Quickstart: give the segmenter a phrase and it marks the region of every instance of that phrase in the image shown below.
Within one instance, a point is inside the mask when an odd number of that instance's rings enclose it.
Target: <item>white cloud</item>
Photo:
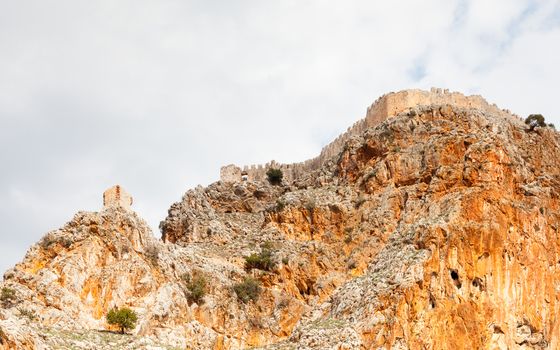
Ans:
[[[0,237],[0,271],[24,254],[25,248],[50,229],[60,226],[79,209],[96,210],[101,204],[101,192],[118,182],[135,196],[135,208],[155,229],[170,204],[191,186],[216,180],[220,165],[266,162],[272,158],[283,162],[298,161],[315,156],[323,145],[363,115],[368,105],[383,93],[413,87],[439,86],[486,96],[489,100],[523,115],[537,111],[558,124],[553,95],[560,73],[559,1],[467,1],[463,0],[395,1],[164,1],[0,1],[0,139],[2,172],[0,176],[0,219],[4,224]]]

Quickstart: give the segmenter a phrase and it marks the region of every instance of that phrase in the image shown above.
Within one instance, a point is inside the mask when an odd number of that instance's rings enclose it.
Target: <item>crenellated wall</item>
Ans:
[[[367,110],[365,117],[355,123],[333,141],[324,147],[317,157],[300,163],[282,164],[272,161],[263,165],[255,165],[240,167],[232,164],[221,168],[220,173],[220,180],[226,182],[236,182],[244,180],[258,181],[266,179],[266,171],[270,168],[278,168],[282,170],[285,181],[290,182],[306,172],[318,169],[326,161],[339,154],[342,150],[347,140],[353,136],[362,134],[366,129],[377,125],[389,118],[397,115],[415,106],[440,105],[452,105],[464,108],[475,108],[489,113],[513,117],[509,110],[502,110],[494,104],[489,104],[485,99],[478,95],[466,96],[457,92],[450,92],[446,89],[433,88],[429,91],[419,90],[406,90],[386,94],[377,99]]]

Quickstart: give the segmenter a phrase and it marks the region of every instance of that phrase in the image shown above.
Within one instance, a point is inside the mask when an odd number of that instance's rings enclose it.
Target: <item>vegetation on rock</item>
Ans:
[[[106,316],[107,323],[111,325],[117,325],[120,329],[122,334],[124,334],[125,330],[129,329],[133,329],[136,325],[137,320],[138,318],[136,312],[126,307],[118,309],[114,308],[109,311]]]
[[[258,269],[266,271],[272,271],[276,267],[276,263],[273,258],[273,252],[267,248],[263,248],[260,253],[254,253],[248,256],[245,256],[245,268],[248,270],[254,269]]]
[[[525,120],[525,124],[529,125],[530,126],[530,130],[532,131],[537,127],[546,127],[547,125],[544,116],[540,114],[530,114]],[[554,128],[554,126],[551,122],[551,124],[548,124],[548,126]]]
[[[153,263],[151,264],[157,265],[159,258],[160,249],[158,245],[154,243],[147,246],[144,253],[147,258]]]
[[[283,172],[279,169],[271,168],[267,170],[266,174],[269,182],[273,185],[277,185],[281,184],[283,177]]]
[[[206,294],[207,286],[207,282],[206,278],[203,274],[199,273],[194,274],[191,278],[191,275],[187,273],[187,274],[183,275],[183,280],[185,281],[187,290],[188,290],[187,297],[189,303],[196,303],[200,305],[204,303],[204,299],[203,299]]]
[[[1,302],[3,306],[7,307],[13,304],[17,299],[16,291],[13,289],[8,287],[4,287],[1,289],[0,296],[0,302]]]
[[[18,308],[19,316],[22,317],[26,318],[29,321],[34,321],[38,318],[37,317],[34,311],[21,307],[23,308]]]
[[[259,281],[251,277],[246,277],[242,282],[237,284],[233,287],[238,299],[244,303],[248,303],[250,301],[257,301],[261,292],[261,286]]]

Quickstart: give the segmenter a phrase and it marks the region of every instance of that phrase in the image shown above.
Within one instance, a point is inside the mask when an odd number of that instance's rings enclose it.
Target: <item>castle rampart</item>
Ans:
[[[474,108],[494,114],[512,116],[509,111],[500,109],[494,104],[489,104],[485,99],[478,95],[466,96],[457,92],[450,92],[446,89],[433,88],[429,91],[419,90],[404,90],[399,92],[386,94],[377,99],[367,110],[365,117],[355,123],[333,141],[324,147],[317,157],[303,162],[290,164],[280,164],[273,161],[263,165],[252,165],[241,168],[235,165],[223,166],[220,171],[220,180],[226,182],[236,182],[244,180],[259,181],[266,179],[266,171],[270,168],[278,168],[282,170],[285,180],[290,182],[306,172],[318,169],[324,162],[340,153],[346,141],[353,136],[362,134],[367,128],[374,127],[389,118],[397,115],[415,106],[440,105],[451,105],[464,108]]]

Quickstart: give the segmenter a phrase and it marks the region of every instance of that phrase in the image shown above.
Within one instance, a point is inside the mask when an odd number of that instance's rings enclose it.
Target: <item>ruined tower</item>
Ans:
[[[104,208],[113,207],[117,206],[129,210],[133,202],[132,196],[122,189],[121,185],[116,185],[106,190],[103,194],[103,202]]]

